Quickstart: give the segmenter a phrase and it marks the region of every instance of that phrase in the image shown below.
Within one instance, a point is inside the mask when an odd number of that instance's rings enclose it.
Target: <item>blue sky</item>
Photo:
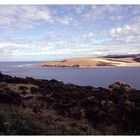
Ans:
[[[74,57],[101,56],[113,54],[129,54],[140,53],[140,5],[1,5],[0,8],[0,61],[15,61],[50,60],[67,58]]]

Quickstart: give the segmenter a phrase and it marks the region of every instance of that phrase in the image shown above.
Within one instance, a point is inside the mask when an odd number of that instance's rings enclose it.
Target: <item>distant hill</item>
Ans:
[[[125,54],[123,55],[108,55],[103,57],[106,58],[121,58],[134,57],[135,58],[136,57],[140,57],[140,54],[126,54],[128,55]]]
[[[140,54],[132,54],[128,55],[112,55],[104,56],[104,58],[127,58],[132,57],[134,61],[139,62],[140,62]]]

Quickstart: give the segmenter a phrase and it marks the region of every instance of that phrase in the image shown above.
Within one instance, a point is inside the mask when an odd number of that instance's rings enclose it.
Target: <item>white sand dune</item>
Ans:
[[[46,67],[44,66],[53,67],[82,67],[80,68],[85,67],[99,67],[104,66],[102,67],[107,66],[140,66],[140,63],[133,60],[133,57],[121,58],[96,58],[90,57],[88,58],[73,58],[67,59],[56,61],[47,61],[39,64],[36,66]]]

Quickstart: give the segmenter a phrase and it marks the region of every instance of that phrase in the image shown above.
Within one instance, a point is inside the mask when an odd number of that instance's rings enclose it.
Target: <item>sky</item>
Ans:
[[[66,58],[80,57],[97,56],[128,54],[136,54],[140,53],[140,5],[0,5],[0,61],[37,61],[54,60]]]

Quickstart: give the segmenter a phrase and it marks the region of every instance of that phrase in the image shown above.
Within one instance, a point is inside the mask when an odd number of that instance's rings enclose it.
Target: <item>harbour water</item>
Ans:
[[[126,82],[128,84],[132,85],[134,88],[139,89],[140,89],[140,67],[114,67],[94,68],[71,68],[51,67],[35,67],[30,65],[38,63],[40,62],[0,62],[0,71],[5,74],[12,75],[10,76],[27,77],[31,77],[39,79],[55,79],[59,81],[63,81],[65,83],[70,83],[78,85],[86,86],[103,87],[107,87],[108,85],[113,83],[118,80]]]

